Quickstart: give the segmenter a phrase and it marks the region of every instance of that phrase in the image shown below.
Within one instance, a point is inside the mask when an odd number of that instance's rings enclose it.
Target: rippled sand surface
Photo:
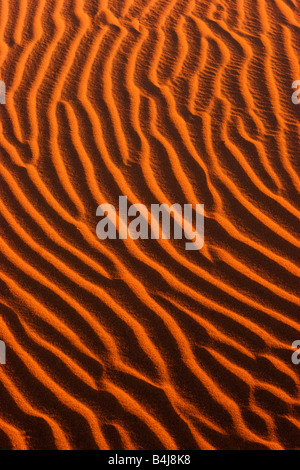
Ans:
[[[300,366],[292,365],[292,342],[300,339],[299,304],[299,108],[291,103],[293,81],[300,78],[300,2],[296,0],[4,0],[0,1],[0,77],[7,85],[6,105],[0,105],[0,338],[7,344],[7,364],[0,366],[0,449],[300,449]],[[99,240],[96,236],[96,207],[106,201],[118,207],[119,195],[127,195],[130,204],[205,204],[205,247],[200,251],[185,251],[183,240]]]

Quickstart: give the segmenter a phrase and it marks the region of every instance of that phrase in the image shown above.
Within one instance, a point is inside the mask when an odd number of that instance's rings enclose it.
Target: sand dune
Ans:
[[[300,339],[299,304],[299,187],[300,109],[291,102],[293,80],[300,79],[300,5],[298,0],[1,0],[0,5],[0,78],[7,86],[6,105],[0,105],[0,338],[7,344],[7,364],[0,366],[1,397],[0,412],[0,449],[300,449],[300,366],[292,365],[292,342]],[[205,204],[205,247],[199,252],[185,250],[183,240],[99,240],[96,236],[96,207],[106,201],[117,207],[119,195],[126,195],[131,204]]]

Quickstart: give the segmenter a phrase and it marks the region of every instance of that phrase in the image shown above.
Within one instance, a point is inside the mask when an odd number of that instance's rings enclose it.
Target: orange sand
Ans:
[[[300,449],[300,367],[291,364],[292,342],[300,338],[298,282],[299,268],[299,179],[298,172],[300,140],[299,108],[291,103],[292,82],[300,77],[299,53],[300,3],[296,0],[37,0],[1,0],[0,5],[0,78],[7,84],[7,104],[0,107],[0,339],[7,343],[7,364],[0,366],[0,449]],[[118,195],[126,195],[130,203],[205,204],[205,248],[199,252],[186,252],[183,241],[99,241],[95,234],[97,205],[107,202],[118,206]]]

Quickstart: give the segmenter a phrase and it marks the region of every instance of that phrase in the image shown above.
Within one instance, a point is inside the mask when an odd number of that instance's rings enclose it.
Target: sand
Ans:
[[[298,0],[4,0],[0,2],[0,78],[7,85],[6,105],[0,105],[0,337],[7,345],[7,365],[0,365],[0,449],[181,449],[300,449],[300,365],[292,364],[292,343],[300,338],[299,305],[299,189],[300,107],[292,104],[292,83],[300,77],[300,5]],[[183,240],[99,240],[96,235],[97,205],[107,203],[118,206],[119,195],[126,195],[130,204],[205,204],[205,245],[201,251],[186,252]]]

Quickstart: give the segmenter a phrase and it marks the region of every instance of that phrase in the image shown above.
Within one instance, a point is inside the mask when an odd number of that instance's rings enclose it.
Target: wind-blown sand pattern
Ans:
[[[7,344],[7,364],[0,366],[0,449],[300,449],[300,367],[292,363],[292,342],[300,339],[298,282],[299,268],[299,108],[291,103],[293,81],[300,78],[300,2],[296,0],[0,0],[0,77],[7,85],[6,105],[0,105],[0,338]],[[119,195],[126,195],[130,203],[205,204],[205,247],[199,252],[184,251],[184,240],[98,240],[95,233],[97,205],[108,202],[117,207]]]

